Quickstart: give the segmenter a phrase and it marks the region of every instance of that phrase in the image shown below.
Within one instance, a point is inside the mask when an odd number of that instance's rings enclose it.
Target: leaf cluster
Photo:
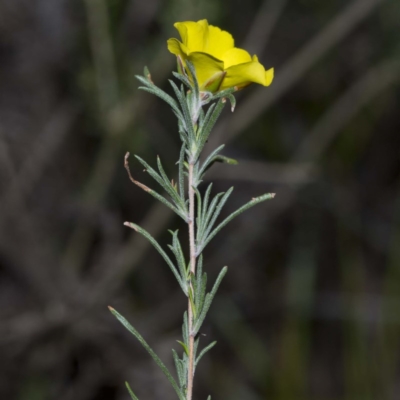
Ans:
[[[176,183],[167,176],[159,157],[157,159],[157,169],[153,168],[139,156],[135,156],[149,174],[165,192],[166,196],[154,191],[133,178],[128,165],[129,152],[125,158],[125,166],[132,182],[147,192],[168,207],[188,223],[195,223],[195,256],[197,260],[197,269],[193,271],[182,247],[177,230],[171,231],[172,243],[168,246],[173,256],[172,260],[151,234],[133,222],[125,222],[126,225],[142,235],[150,242],[162,257],[172,272],[190,303],[192,312],[192,319],[189,324],[187,312],[183,315],[182,340],[178,342],[183,349],[180,357],[177,351],[172,350],[178,380],[176,381],[161,360],[142,337],[128,321],[114,309],[110,308],[114,316],[135,336],[161,369],[171,384],[180,400],[185,399],[187,390],[190,337],[194,337],[194,370],[201,359],[217,342],[212,342],[201,350],[198,355],[199,343],[199,332],[222,280],[227,271],[227,267],[222,268],[210,292],[207,292],[207,275],[203,270],[203,250],[219,231],[235,217],[252,206],[272,198],[274,194],[267,194],[254,198],[218,223],[218,219],[224,206],[232,193],[233,187],[224,193],[212,194],[212,183],[202,194],[198,188],[209,168],[216,162],[223,162],[237,165],[236,161],[220,154],[224,146],[219,146],[201,162],[200,155],[216,122],[228,98],[233,112],[235,105],[234,88],[216,93],[200,91],[193,66],[188,61],[187,66],[190,72],[190,77],[185,72],[179,73],[174,72],[174,76],[181,82],[180,88],[174,81],[169,80],[175,95],[175,99],[154,84],[146,67],[143,76],[136,76],[143,85],[139,88],[159,97],[169,105],[178,120],[178,129],[182,144],[178,162],[178,178]],[[193,172],[191,184],[195,194],[196,212],[195,221],[190,221],[188,188],[185,179],[188,175],[189,165]],[[127,383],[127,387],[132,399],[137,400],[136,396]]]

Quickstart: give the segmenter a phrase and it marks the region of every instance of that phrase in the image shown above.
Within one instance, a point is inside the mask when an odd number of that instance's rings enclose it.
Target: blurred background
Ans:
[[[239,166],[218,165],[207,175],[219,192],[235,185],[235,191],[225,210],[225,215],[253,197],[273,190],[277,198],[247,211],[229,225],[205,251],[205,267],[213,280],[223,265],[230,266],[203,330],[202,345],[218,340],[218,345],[204,358],[197,372],[194,397],[237,400],[387,400],[400,398],[400,128],[400,2],[396,0],[245,0],[80,0],[0,0],[0,398],[6,400],[128,400],[123,381],[128,380],[140,399],[175,399],[175,393],[142,346],[108,312],[109,304],[126,316],[156,350],[167,365],[172,366],[171,347],[179,351],[180,325],[186,302],[170,272],[156,251],[140,236],[122,225],[127,220],[140,224],[165,245],[171,240],[167,228],[185,230],[184,223],[129,181],[122,164],[126,150],[139,155],[153,165],[159,153],[170,176],[174,176],[179,149],[176,120],[164,102],[138,89],[135,77],[147,65],[156,84],[170,92],[169,82],[176,61],[166,48],[166,39],[177,36],[173,22],[204,19],[232,33],[238,46],[258,55],[265,67],[275,67],[276,77],[270,88],[252,86],[237,94],[238,104],[233,115],[227,107],[208,144],[208,150],[226,142],[225,155],[239,159]],[[136,179],[155,187],[138,162],[130,161]]]

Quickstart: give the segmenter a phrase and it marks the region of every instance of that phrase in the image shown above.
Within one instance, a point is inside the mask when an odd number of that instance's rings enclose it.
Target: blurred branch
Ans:
[[[68,384],[64,389],[64,391],[57,396],[57,400],[86,400],[92,398],[93,395],[107,378],[106,373],[99,363],[97,357],[86,361],[80,368],[80,372],[76,379]]]
[[[392,298],[398,296],[400,285],[400,271],[399,267],[400,253],[399,245],[400,241],[400,183],[398,179],[394,186],[397,186],[393,217],[391,220],[392,226],[392,232],[387,254],[388,258],[387,265],[382,287],[383,299],[380,304],[382,309],[383,317],[379,322],[378,329],[378,339],[384,349],[381,356],[382,362],[382,370],[384,379],[385,387],[392,391],[393,382],[396,382],[396,377],[398,374],[398,367],[400,343],[400,326],[386,326],[385,322],[387,318],[394,314],[398,317],[399,315],[397,311],[400,307],[399,303],[395,309]]]
[[[8,180],[12,182],[16,174],[16,169],[14,163],[10,154],[10,150],[8,144],[4,139],[3,141],[3,134],[0,130],[0,161],[2,165],[2,166],[1,170],[5,172],[5,181],[4,185],[6,184]],[[1,204],[1,199],[0,202]]]
[[[206,180],[216,180],[220,179],[229,180],[241,180],[251,182],[286,184],[305,184],[316,179],[318,173],[316,169],[313,165],[306,163],[272,163],[243,160],[238,160],[240,166],[236,167],[221,165],[215,166],[214,169],[210,170],[207,176]]]
[[[107,116],[111,109],[119,100],[118,77],[117,79],[116,65],[110,33],[109,20],[106,4],[104,0],[85,0],[87,11],[90,44],[94,61],[96,78],[101,112]]]
[[[270,355],[264,341],[255,333],[249,325],[245,323],[245,317],[240,309],[235,303],[229,295],[218,299],[215,305],[215,310],[211,313],[211,317],[215,325],[220,333],[233,349],[236,356],[242,361],[252,378],[258,383],[262,382],[265,377],[265,372],[270,366]],[[256,353],[260,357],[253,357]]]
[[[85,0],[87,12],[89,36],[97,83],[97,90],[99,98],[100,114],[105,131],[100,148],[84,192],[83,201],[86,205],[95,206],[101,204],[109,186],[116,167],[115,158],[119,151],[121,131],[117,129],[120,125],[111,123],[115,120],[112,113],[120,100],[117,76],[116,66],[109,29],[108,13],[104,0]],[[91,228],[82,220],[77,226],[72,234],[63,258],[63,264],[67,270],[79,270],[89,247],[93,233]]]
[[[24,282],[27,291],[32,290],[40,298],[57,298],[59,294],[50,275],[51,268],[53,264],[50,246],[47,241],[41,241],[42,233],[34,219],[34,215],[26,208],[27,199],[35,188],[50,162],[54,163],[53,158],[69,132],[77,116],[77,111],[67,104],[62,104],[58,108],[37,138],[34,146],[29,156],[13,177],[9,186],[5,188],[4,194],[0,201],[1,250],[4,257],[7,257],[8,261],[2,264],[5,269],[9,268],[11,274]],[[19,231],[22,236],[22,243],[18,243],[10,233],[9,223],[13,223],[13,229]]]
[[[69,133],[73,123],[77,115],[77,111],[68,105],[63,104],[53,113],[52,117],[36,140],[35,146],[32,150],[30,154],[11,181],[10,185],[4,189],[3,195],[0,199],[0,207],[1,211],[0,224],[4,217],[8,216],[12,213],[22,215],[19,206],[23,207],[25,200],[29,195],[41,177],[54,154],[62,143],[65,136]]]
[[[307,137],[304,139],[293,158],[294,162],[304,162],[310,160],[317,161],[326,150],[335,138],[337,134],[363,106],[367,104],[383,91],[387,89],[398,81],[400,81],[400,60],[390,60],[372,68],[343,95],[328,110],[320,119]]]
[[[400,319],[398,311],[400,305],[400,298],[397,296],[385,296],[369,294],[354,294],[347,292],[324,292],[318,295],[317,307],[314,311],[314,316],[319,319],[325,319],[352,320],[364,324],[370,324],[374,326],[381,321],[386,325],[400,325]],[[298,313],[308,312],[298,302],[288,303],[288,307],[293,307]],[[386,308],[385,312],[383,309],[384,304]]]
[[[342,129],[364,106],[370,102],[383,91],[391,87],[395,82],[400,80],[400,76],[398,72],[400,67],[399,61],[395,60],[391,60],[382,63],[378,66],[373,67],[342,95],[325,113],[316,124],[292,158],[294,162],[306,161],[316,163]],[[285,196],[280,198],[280,202],[276,202],[271,206],[272,210],[272,217],[279,215],[291,204],[295,197],[296,192],[301,188],[297,186],[289,189]],[[269,215],[271,218],[271,209],[269,209]]]
[[[288,1],[286,0],[264,0],[260,8],[256,13],[250,29],[245,39],[244,44],[242,47],[246,49],[251,53],[260,55],[266,47],[277,22],[282,14]]]

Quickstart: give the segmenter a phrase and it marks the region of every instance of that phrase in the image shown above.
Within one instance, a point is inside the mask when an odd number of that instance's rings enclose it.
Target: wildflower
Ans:
[[[266,70],[254,54],[252,58],[249,53],[243,49],[234,47],[234,40],[231,34],[216,27],[208,24],[207,20],[201,20],[197,22],[190,21],[182,22],[178,22],[174,24],[180,35],[182,42],[175,38],[172,38],[167,41],[169,51],[181,59],[184,68],[186,60],[190,61],[194,66],[199,84],[201,90],[215,92],[234,87],[240,89],[252,83],[257,83],[265,86],[269,86],[273,80],[274,72],[273,68]]]

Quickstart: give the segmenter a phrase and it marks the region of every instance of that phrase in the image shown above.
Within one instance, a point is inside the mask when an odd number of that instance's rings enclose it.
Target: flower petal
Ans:
[[[172,39],[168,39],[167,44],[168,50],[173,54],[181,56],[183,58],[185,58],[187,54],[187,50],[186,46],[177,39],[175,38],[170,38]]]
[[[274,68],[269,68],[265,73],[265,82],[266,82],[265,86],[269,86],[272,82],[274,78]]]
[[[250,62],[232,66],[227,69],[227,74],[221,86],[220,90],[236,86],[240,88],[244,87],[252,83],[256,83],[260,84],[264,86],[269,86],[273,80],[273,76],[274,70],[272,68],[266,71],[262,64],[257,61],[256,62],[253,56],[253,60]]]
[[[219,59],[222,59],[222,57],[226,52],[234,47],[234,40],[231,34],[226,31],[224,31],[217,27],[210,25],[208,27],[208,34],[206,43],[203,51],[206,52]]]
[[[198,82],[200,87],[208,80],[216,74],[220,73],[224,71],[224,65],[222,61],[215,58],[208,54],[200,52],[193,52],[188,55],[187,58],[194,66],[196,71]]]
[[[274,76],[274,68],[269,68],[265,73],[265,82],[264,86],[268,86],[272,83]],[[252,59],[253,61],[258,63],[258,57],[255,55],[254,54]]]
[[[232,66],[234,65],[246,63],[252,61],[250,54],[246,51],[242,49],[238,48],[232,48],[226,52],[225,53],[221,59],[224,61],[224,65],[225,69],[227,69]]]
[[[203,51],[208,35],[208,23],[206,19],[196,22],[190,21],[182,22],[178,22],[173,25],[178,31],[182,39],[183,44],[185,45],[189,53],[197,51]]]

